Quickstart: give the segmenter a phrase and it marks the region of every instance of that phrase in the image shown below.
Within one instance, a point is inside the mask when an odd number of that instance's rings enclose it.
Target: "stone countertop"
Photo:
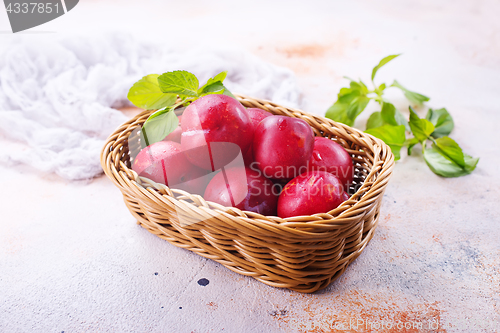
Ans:
[[[40,174],[22,166],[11,168],[0,165],[2,216],[0,220],[0,332],[334,332],[338,331],[361,332],[487,332],[500,331],[500,218],[498,204],[500,193],[498,142],[500,74],[500,4],[495,1],[398,1],[394,0],[339,2],[325,1],[297,2],[235,1],[174,3],[148,0],[139,2],[115,1],[85,1],[69,14],[38,29],[73,34],[85,29],[118,29],[151,39],[164,38],[165,16],[170,27],[182,27],[182,33],[168,33],[168,42],[186,45],[199,37],[210,43],[228,43],[245,49],[270,62],[293,69],[303,93],[303,109],[322,116],[346,81],[344,75],[369,81],[372,66],[387,54],[404,53],[377,74],[377,81],[390,83],[395,78],[408,87],[431,97],[429,107],[447,107],[456,122],[452,136],[469,155],[481,157],[477,169],[469,176],[447,180],[432,174],[417,150],[397,163],[384,198],[378,227],[372,241],[346,272],[326,289],[309,295],[270,287],[250,278],[232,272],[219,264],[167,243],[138,226],[124,205],[119,190],[104,176],[85,182],[67,182],[54,175]],[[403,96],[394,91],[390,96],[401,110],[406,108]],[[355,124],[362,129],[372,107]],[[0,30],[9,30],[6,18],[0,15]],[[87,25],[92,14],[93,25]]]

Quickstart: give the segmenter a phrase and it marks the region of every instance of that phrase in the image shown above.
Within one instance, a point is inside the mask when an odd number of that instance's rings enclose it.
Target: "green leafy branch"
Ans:
[[[350,79],[350,86],[341,88],[337,100],[326,112],[326,117],[353,127],[356,119],[365,109],[370,101],[374,101],[380,105],[380,111],[373,112],[368,119],[365,132],[370,134],[382,140],[391,148],[396,160],[400,159],[400,149],[407,146],[408,156],[416,144],[421,144],[423,156],[428,166],[435,174],[445,177],[457,177],[469,174],[474,170],[479,160],[464,153],[458,144],[448,136],[454,128],[454,122],[448,111],[444,108],[436,110],[429,108],[426,117],[421,119],[412,107],[409,107],[410,115],[409,120],[392,104],[384,98],[384,93],[387,88],[392,87],[400,89],[412,105],[422,107],[425,102],[429,101],[429,97],[409,90],[395,80],[389,87],[384,83],[377,85],[374,81],[377,71],[387,63],[399,56],[399,54],[385,57],[373,68],[371,78],[373,89],[369,89],[361,80],[357,81]]]
[[[222,84],[227,75],[227,71],[222,72],[211,78],[203,86],[199,87],[199,81],[195,75],[186,71],[172,71],[161,75],[155,74],[151,74],[144,77],[133,85],[130,89],[127,98],[136,106],[148,110],[158,110],[150,115],[144,124],[141,130],[141,142],[146,146],[161,141],[169,134],[177,128],[179,121],[173,110],[180,106],[186,106],[197,99],[210,94],[224,94],[233,97],[235,96]]]

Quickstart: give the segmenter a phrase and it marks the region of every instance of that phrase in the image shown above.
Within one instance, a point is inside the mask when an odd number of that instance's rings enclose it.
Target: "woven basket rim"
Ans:
[[[232,219],[238,223],[259,223],[259,226],[267,229],[286,228],[288,232],[295,230],[297,237],[308,234],[307,229],[313,226],[338,227],[344,227],[335,223],[338,219],[347,220],[352,216],[358,215],[366,204],[376,199],[378,192],[383,191],[392,173],[394,166],[394,156],[389,147],[381,140],[369,134],[341,123],[319,116],[307,113],[299,109],[283,106],[268,100],[249,97],[241,94],[233,94],[241,102],[255,102],[261,105],[268,105],[292,114],[298,114],[304,119],[318,123],[334,126],[349,135],[358,137],[359,141],[366,143],[366,149],[370,146],[375,158],[367,180],[374,178],[373,181],[365,182],[350,198],[335,209],[329,212],[305,216],[282,218],[275,216],[266,216],[256,213],[240,210],[234,207],[225,207],[218,204],[204,200],[200,195],[195,195],[181,190],[171,189],[165,185],[156,183],[139,175],[120,160],[113,159],[113,144],[126,142],[127,137],[122,134],[126,131],[141,125],[154,110],[145,110],[118,127],[107,139],[101,153],[101,164],[105,173],[116,185],[125,190],[133,188],[133,193],[140,193],[145,196],[152,196],[160,200],[170,200],[181,206],[185,205],[209,215],[211,210],[218,215],[222,215]]]

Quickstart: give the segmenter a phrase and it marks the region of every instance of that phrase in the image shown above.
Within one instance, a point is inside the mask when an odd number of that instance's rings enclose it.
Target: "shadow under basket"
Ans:
[[[273,216],[266,216],[206,201],[200,196],[180,190],[176,190],[137,175],[131,168],[129,140],[133,131],[139,129],[153,111],[144,111],[118,128],[107,140],[101,155],[101,163],[105,173],[123,193],[125,203],[140,225],[152,233],[179,247],[184,248],[218,262],[234,272],[254,278],[268,285],[308,293],[325,288],[342,274],[350,263],[358,257],[373,236],[378,221],[383,195],[394,166],[394,157],[389,147],[382,141],[366,133],[337,122],[263,100],[237,95],[238,100],[246,107],[260,108],[274,114],[303,119],[312,127],[315,135],[329,138],[341,144],[351,155],[355,168],[354,182],[350,189],[351,198],[330,212],[284,219]]]

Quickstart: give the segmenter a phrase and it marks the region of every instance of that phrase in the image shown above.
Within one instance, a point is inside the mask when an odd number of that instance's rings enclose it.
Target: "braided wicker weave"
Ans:
[[[144,111],[118,128],[108,139],[101,154],[101,163],[105,173],[122,192],[127,207],[140,224],[149,231],[175,245],[192,251],[202,256],[216,261],[235,272],[252,277],[270,286],[288,288],[296,291],[308,293],[324,288],[341,275],[349,264],[358,257],[372,237],[377,224],[383,195],[394,166],[394,157],[389,147],[379,139],[343,124],[297,110],[283,107],[272,102],[236,95],[244,106],[264,109],[274,114],[300,118],[310,124],[316,136],[328,137],[339,143],[351,154],[355,167],[354,183],[350,190],[352,197],[334,210],[327,213],[282,219],[278,217],[261,215],[205,201],[202,197],[155,183],[148,179],[140,177],[130,168],[129,137],[133,130],[141,126],[153,111]],[[181,222],[180,214],[184,220],[191,218],[199,222],[187,225]]]

